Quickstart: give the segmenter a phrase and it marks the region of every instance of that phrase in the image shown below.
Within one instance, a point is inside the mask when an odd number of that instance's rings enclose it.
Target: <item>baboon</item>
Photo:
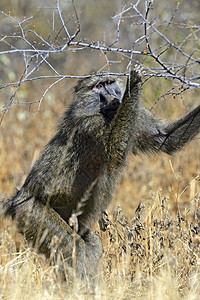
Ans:
[[[96,276],[99,262],[102,251],[101,241],[98,234],[90,230],[93,223],[101,218],[102,213],[107,207],[111,200],[119,176],[126,164],[131,152],[135,155],[141,152],[152,152],[157,153],[161,151],[171,154],[180,149],[200,132],[200,105],[177,121],[167,124],[156,118],[146,109],[142,105],[139,100],[142,84],[141,73],[137,67],[131,72],[126,84],[122,78],[115,76],[96,76],[78,81],[74,89],[74,99],[68,110],[64,113],[55,135],[50,141],[32,168],[20,190],[10,199],[4,202],[4,213],[11,216],[17,220],[19,231],[24,233],[27,240],[31,241],[39,251],[48,257],[52,256],[52,248],[56,237],[57,243],[53,253],[54,257],[60,262],[60,271],[64,272],[62,266],[66,264],[67,268],[75,270],[77,277],[82,280],[92,279]]]

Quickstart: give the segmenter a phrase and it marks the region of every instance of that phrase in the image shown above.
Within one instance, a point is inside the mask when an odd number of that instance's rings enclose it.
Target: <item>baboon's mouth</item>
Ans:
[[[117,113],[118,109],[119,108],[114,108],[116,109],[107,109],[107,112],[111,114],[113,114]]]
[[[112,117],[117,113],[118,109],[118,107],[114,109],[108,108],[102,109],[101,112],[102,114],[108,117]]]

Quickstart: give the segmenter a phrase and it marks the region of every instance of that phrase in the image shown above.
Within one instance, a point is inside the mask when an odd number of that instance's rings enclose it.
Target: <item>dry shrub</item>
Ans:
[[[104,278],[110,291],[118,296],[126,294],[128,298],[141,299],[177,299],[181,298],[188,299],[193,295],[194,299],[200,294],[200,288],[198,282],[200,278],[199,268],[200,258],[200,238],[199,199],[196,198],[196,207],[188,207],[192,212],[189,221],[183,217],[178,209],[174,214],[171,209],[169,200],[158,195],[146,201],[141,202],[136,210],[133,220],[129,222],[119,206],[114,212],[112,218],[105,214],[101,223],[106,231],[106,237],[104,240]]]

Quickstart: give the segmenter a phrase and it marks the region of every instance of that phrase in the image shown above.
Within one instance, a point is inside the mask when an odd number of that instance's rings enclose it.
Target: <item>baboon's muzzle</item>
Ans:
[[[108,98],[108,108],[112,110],[116,110],[118,109],[120,104],[120,100],[117,98],[115,97],[117,96],[110,95],[109,99],[110,98],[109,100]]]
[[[120,105],[120,99],[119,99],[114,95],[109,95],[107,98],[107,103],[103,106],[101,110],[106,116],[113,117],[116,113]]]

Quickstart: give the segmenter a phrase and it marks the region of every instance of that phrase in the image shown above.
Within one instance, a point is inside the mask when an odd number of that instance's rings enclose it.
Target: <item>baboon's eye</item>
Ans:
[[[103,87],[103,85],[99,83],[100,84],[95,85],[92,90],[96,91],[97,90]]]
[[[97,84],[95,87],[95,88],[100,89],[102,86],[102,84]]]
[[[108,85],[110,85],[114,83],[114,81],[113,80],[109,80],[105,83]]]

